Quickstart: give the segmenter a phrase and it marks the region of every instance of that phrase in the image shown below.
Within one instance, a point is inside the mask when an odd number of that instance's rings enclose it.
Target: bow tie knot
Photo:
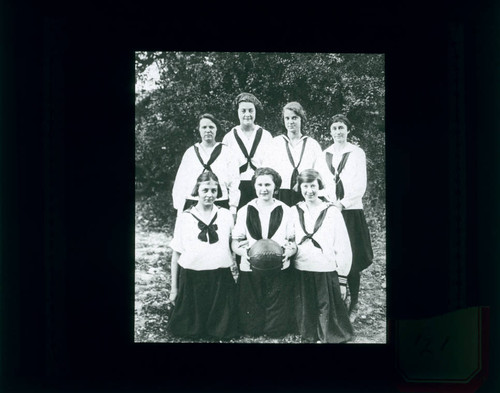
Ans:
[[[219,240],[217,232],[216,232],[218,228],[217,224],[213,224],[207,225],[200,221],[198,223],[198,227],[200,230],[200,232],[197,238],[203,242],[207,242],[207,237],[210,244],[216,243]]]
[[[216,243],[219,239],[217,232],[218,227],[215,223],[217,216],[217,212],[211,221],[208,225],[202,221],[191,212],[190,212],[193,217],[198,221],[198,227],[200,230],[198,237],[199,240],[203,242],[207,242],[207,241],[211,244]]]

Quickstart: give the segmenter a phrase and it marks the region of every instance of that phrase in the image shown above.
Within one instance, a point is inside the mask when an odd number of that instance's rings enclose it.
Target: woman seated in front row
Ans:
[[[295,314],[299,332],[305,342],[339,343],[349,341],[352,337],[353,331],[344,301],[346,294],[346,281],[351,265],[352,256],[348,233],[341,213],[339,209],[319,199],[318,195],[324,186],[321,178],[317,170],[310,169],[302,171],[299,175],[298,180],[299,188],[305,201],[299,203],[292,208],[292,217],[298,250],[295,256],[295,277],[294,288]]]
[[[201,338],[228,339],[237,336],[236,303],[236,285],[231,272],[233,261],[229,245],[233,222],[233,218],[229,210],[215,206],[214,202],[221,194],[219,180],[213,172],[205,171],[198,178],[192,194],[198,200],[197,204],[184,211],[179,218],[175,234],[170,246],[173,250],[171,265],[171,286],[170,301],[175,305],[166,329],[173,335],[189,338]]]
[[[293,330],[292,280],[290,264],[290,257],[296,252],[296,245],[291,241],[290,208],[282,202],[274,198],[276,192],[281,184],[281,177],[274,169],[265,168],[257,168],[252,178],[252,184],[258,197],[252,200],[238,211],[236,223],[233,232],[232,250],[241,257],[240,271],[238,279],[238,306],[239,332],[245,335],[256,336],[265,335],[271,337],[283,336]],[[248,249],[261,239],[272,239],[284,248],[283,264],[276,269],[264,271],[253,269],[249,262]]]

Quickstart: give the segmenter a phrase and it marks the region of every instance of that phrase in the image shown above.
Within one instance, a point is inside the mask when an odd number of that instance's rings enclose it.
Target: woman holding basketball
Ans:
[[[292,217],[298,249],[295,258],[295,314],[299,332],[304,341],[311,342],[336,343],[345,342],[351,339],[353,332],[344,301],[346,294],[346,277],[350,269],[352,256],[349,239],[342,215],[338,209],[318,198],[318,194],[323,188],[323,183],[318,171],[309,168],[298,175],[298,184],[305,201],[299,203],[292,208]]]
[[[216,206],[214,202],[222,193],[218,178],[213,172],[205,171],[197,179],[192,195],[198,199],[197,204],[184,211],[179,218],[173,240],[170,245],[173,251],[171,265],[171,287],[170,300],[174,306],[167,328],[170,333],[177,336],[192,338],[209,337],[217,339],[227,339],[235,336],[237,331],[236,310],[236,285],[230,269],[233,263],[229,243],[234,220],[230,211]]]
[[[271,337],[283,336],[291,331],[292,325],[292,285],[290,262],[290,258],[297,250],[292,238],[293,234],[290,225],[290,208],[280,201],[274,198],[275,192],[279,189],[281,182],[281,177],[274,169],[264,167],[256,169],[251,182],[258,196],[239,210],[233,233],[232,249],[237,255],[241,256],[240,271],[238,279],[238,312],[240,333],[253,336],[264,335]],[[270,270],[260,270],[259,266],[250,264],[248,252],[258,247],[260,239],[271,239],[284,249],[281,263]]]

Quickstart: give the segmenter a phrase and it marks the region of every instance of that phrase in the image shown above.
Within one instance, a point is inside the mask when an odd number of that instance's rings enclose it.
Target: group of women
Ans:
[[[298,102],[289,102],[283,109],[283,119],[287,134],[274,137],[255,122],[262,107],[258,99],[250,93],[240,93],[234,101],[240,124],[225,134],[222,143],[215,141],[216,133],[222,131],[218,120],[211,114],[201,114],[198,125],[201,141],[185,151],[173,186],[173,204],[178,213],[172,243],[171,286],[170,301],[174,306],[167,327],[172,335],[193,338],[228,339],[242,335],[278,337],[297,332],[304,342],[346,343],[354,337],[352,323],[356,316],[360,283],[360,272],[372,263],[373,257],[369,233],[363,211],[362,198],[366,188],[366,160],[364,150],[346,141],[352,125],[344,115],[334,115],[329,129],[334,143],[323,152],[317,141],[303,133],[307,120],[306,113]],[[259,239],[272,239],[283,247],[283,259],[281,268],[266,271],[254,270],[249,262],[248,251]],[[230,270],[236,258],[239,271],[236,283]],[[347,287],[350,301],[347,308]]]

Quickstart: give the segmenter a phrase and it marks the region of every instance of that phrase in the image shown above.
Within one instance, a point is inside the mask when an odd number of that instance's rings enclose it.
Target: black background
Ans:
[[[210,5],[178,4],[160,8],[145,3],[134,6],[101,2],[96,7],[46,3],[43,7],[28,3],[16,6],[6,3],[1,6],[2,69],[1,194],[1,372],[3,391],[113,391],[286,390],[395,391],[398,376],[394,366],[394,342],[390,333],[388,345],[158,345],[133,343],[134,290],[134,50],[171,50],[372,52],[386,54],[386,128],[388,311],[390,329],[395,319],[430,317],[462,307],[478,305],[491,306],[490,376],[480,391],[493,392],[499,381],[494,372],[498,364],[498,321],[496,293],[498,247],[494,231],[498,218],[498,89],[499,83],[498,6],[489,1],[472,7],[459,3],[426,3],[363,7],[295,5],[291,3],[276,8],[249,3],[217,10]],[[456,250],[465,250],[465,287],[454,290],[449,271],[455,266]],[[449,69],[457,71],[462,107],[457,108]],[[455,119],[465,138],[457,143]],[[457,233],[466,233],[463,245]],[[458,300],[449,294],[464,293]],[[465,154],[456,158],[457,149]]]

